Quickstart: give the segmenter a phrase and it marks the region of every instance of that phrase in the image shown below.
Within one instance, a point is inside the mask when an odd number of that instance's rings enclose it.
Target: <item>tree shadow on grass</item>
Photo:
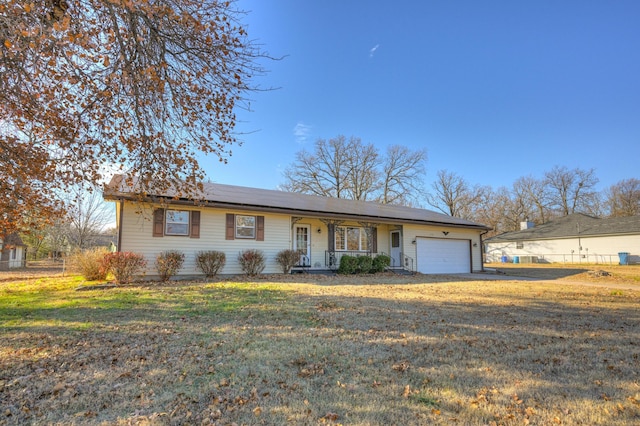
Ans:
[[[588,271],[588,269],[577,267],[547,268],[537,268],[517,267],[499,268],[498,266],[497,270],[502,275],[512,277],[523,277],[541,280],[553,280],[578,275]]]
[[[331,292],[322,295],[265,289],[196,286],[189,288],[158,288],[156,292],[143,292],[133,288],[112,299],[93,299],[84,306],[51,306],[40,300],[26,306],[3,307],[0,318],[5,324],[21,317],[27,322],[4,327],[3,343],[14,351],[2,361],[3,402],[17,422],[33,422],[45,415],[51,423],[74,422],[74,413],[82,413],[88,423],[113,422],[125,413],[141,412],[148,417],[165,413],[160,423],[201,423],[207,419],[222,423],[259,424],[315,424],[332,412],[347,424],[445,424],[457,421],[463,424],[522,424],[525,418],[535,424],[553,424],[555,416],[565,425],[591,419],[590,424],[632,424],[639,414],[633,402],[633,384],[637,382],[638,337],[640,326],[637,298],[615,297],[594,291],[588,294],[555,292],[549,285],[538,292],[526,291],[505,294],[478,291],[466,293],[456,286],[426,287],[423,294],[401,285],[387,296],[374,293],[342,294]],[[73,328],[84,320],[92,324],[89,328]],[[55,318],[48,326],[39,323],[46,318]],[[594,413],[606,410],[611,414],[598,417]],[[613,418],[618,403],[624,408]]]

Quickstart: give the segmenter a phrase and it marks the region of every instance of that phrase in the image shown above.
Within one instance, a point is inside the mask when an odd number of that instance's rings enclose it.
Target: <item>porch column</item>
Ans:
[[[381,224],[370,222],[358,222],[364,229],[367,236],[368,245],[369,253],[377,253],[377,227]]]

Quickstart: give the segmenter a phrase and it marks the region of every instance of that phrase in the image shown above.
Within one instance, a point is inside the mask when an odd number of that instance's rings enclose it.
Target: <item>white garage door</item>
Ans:
[[[467,273],[471,272],[471,265],[470,244],[469,240],[436,239],[428,238],[417,238],[416,242],[417,248],[417,272],[428,274],[449,273]]]

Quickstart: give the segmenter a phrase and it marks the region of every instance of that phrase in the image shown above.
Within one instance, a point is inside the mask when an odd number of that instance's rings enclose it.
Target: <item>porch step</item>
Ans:
[[[387,268],[386,270],[390,272],[392,272],[399,275],[414,275],[414,272],[407,270],[403,268]]]

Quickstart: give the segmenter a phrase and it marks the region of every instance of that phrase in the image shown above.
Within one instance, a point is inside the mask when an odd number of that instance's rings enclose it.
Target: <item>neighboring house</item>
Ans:
[[[4,240],[0,237],[0,270],[6,270],[16,268],[20,268],[25,266],[26,252],[26,246],[18,234],[10,234]]]
[[[337,269],[342,254],[375,256],[383,253],[392,257],[392,266],[422,273],[466,273],[483,270],[481,237],[489,228],[479,224],[427,210],[366,202],[209,183],[204,184],[203,201],[198,205],[187,199],[174,198],[174,194],[156,194],[143,203],[138,200],[121,175],[116,175],[105,189],[104,196],[106,200],[116,202],[116,216],[118,231],[118,250],[143,254],[148,262],[147,275],[155,275],[155,258],[161,252],[172,249],[183,251],[187,255],[180,275],[193,275],[198,273],[195,266],[195,253],[204,250],[216,250],[226,253],[226,265],[220,274],[238,274],[242,272],[236,259],[239,252],[249,248],[262,250],[266,258],[265,274],[283,272],[275,260],[276,253],[286,249],[300,250],[301,256],[300,265],[309,270]]]
[[[599,219],[582,214],[573,214],[536,226],[524,221],[520,231],[506,233],[489,238],[485,241],[487,262],[516,262],[523,263],[534,262],[597,263],[618,264],[624,258],[630,263],[640,263],[640,216]],[[629,253],[620,257],[619,253]]]

